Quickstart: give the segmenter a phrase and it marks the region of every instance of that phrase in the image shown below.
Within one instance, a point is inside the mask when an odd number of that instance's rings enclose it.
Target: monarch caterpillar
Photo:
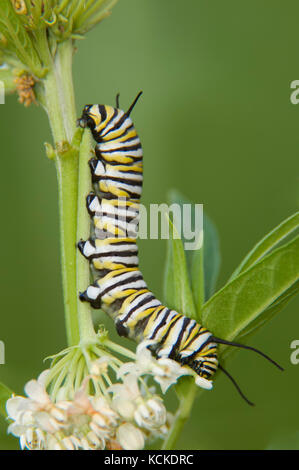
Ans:
[[[171,358],[182,366],[191,368],[197,375],[196,384],[208,389],[212,387],[212,377],[219,367],[233,383],[243,398],[251,405],[229,373],[218,363],[217,344],[224,344],[252,350],[261,355],[282,370],[278,364],[262,352],[252,347],[224,340],[216,337],[203,326],[199,325],[196,321],[163,305],[148,288],[138,267],[138,250],[136,242],[136,218],[139,212],[139,203],[142,186],[142,160],[143,156],[141,143],[130,117],[131,112],[142,92],[140,92],[126,112],[119,109],[118,94],[116,100],[116,107],[95,104],[85,106],[78,124],[81,128],[89,127],[96,142],[95,149],[95,156],[89,161],[94,191],[87,196],[86,205],[93,222],[93,233],[87,241],[80,240],[78,246],[82,254],[90,261],[95,280],[80,296],[81,301],[88,301],[95,308],[101,308],[113,318],[118,334],[132,339],[138,342],[149,341],[148,348],[154,356]]]

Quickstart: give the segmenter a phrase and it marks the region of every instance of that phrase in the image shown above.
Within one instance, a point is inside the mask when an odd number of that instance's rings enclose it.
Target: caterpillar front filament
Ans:
[[[128,337],[138,342],[148,341],[148,347],[154,356],[171,358],[183,367],[192,369],[197,375],[196,383],[205,388],[212,388],[212,378],[218,367],[217,343],[222,343],[254,350],[279,367],[276,363],[267,356],[253,348],[214,337],[207,329],[188,317],[164,306],[148,288],[138,267],[138,251],[136,241],[138,224],[139,204],[141,194],[143,174],[142,169],[142,160],[143,156],[141,144],[131,119],[130,114],[141,93],[139,93],[127,112],[107,105],[86,105],[78,122],[81,127],[89,127],[96,142],[95,157],[89,161],[94,192],[88,195],[86,205],[93,222],[93,228],[90,240],[78,242],[81,253],[90,261],[95,281],[80,296],[81,301],[89,301],[94,308],[101,308],[113,318],[119,335]],[[229,374],[224,371],[232,381],[236,384]],[[250,403],[237,387],[242,396]]]

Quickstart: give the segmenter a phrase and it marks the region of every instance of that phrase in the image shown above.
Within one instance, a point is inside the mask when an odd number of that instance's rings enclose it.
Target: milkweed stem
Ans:
[[[78,194],[78,207],[77,230],[77,235],[76,239],[77,243],[81,239],[87,240],[90,235],[90,218],[85,203],[86,197],[91,190],[91,181],[88,161],[91,157],[92,145],[92,138],[89,129],[85,129],[80,147],[79,158],[79,171]],[[83,342],[96,341],[96,336],[92,321],[92,310],[90,304],[87,302],[81,302],[77,294],[78,310],[78,320],[80,336],[80,341]],[[77,293],[85,290],[90,283],[90,269],[88,260],[77,250],[76,259],[77,283]]]
[[[174,417],[174,420],[170,428],[170,430],[161,448],[161,449],[166,450],[171,450],[176,448],[176,444],[186,422],[190,417],[191,412],[196,394],[198,390],[197,384],[196,386],[195,383],[191,383],[185,393],[181,398],[179,406]]]
[[[68,40],[58,45],[57,50],[50,66],[48,73],[37,90],[37,97],[47,112],[56,149],[56,156],[55,160],[58,180],[61,243],[62,271],[65,312],[65,317],[68,345],[79,344],[79,329],[77,311],[76,266],[76,241],[77,219],[78,171],[78,151],[72,149],[71,144],[76,128],[76,114],[71,67],[73,50],[72,41]],[[68,152],[63,150],[68,148]]]

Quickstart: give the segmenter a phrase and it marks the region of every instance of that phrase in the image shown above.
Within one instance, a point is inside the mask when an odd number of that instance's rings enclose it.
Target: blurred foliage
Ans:
[[[204,235],[203,243],[204,249],[203,264],[201,258],[202,254],[200,240],[198,241],[199,246],[192,250],[185,250],[186,259],[195,303],[199,314],[199,319],[201,319],[201,308],[200,303],[205,300],[209,299],[215,291],[221,263],[220,243],[219,236],[216,226],[204,210],[203,215],[203,225]],[[195,230],[195,214],[194,203],[188,199],[183,194],[176,190],[171,190],[168,194],[168,201],[169,205],[174,204],[179,204],[182,210],[183,205],[187,204],[191,205],[191,221],[192,234]],[[202,270],[204,278],[204,292],[201,292],[201,286]],[[185,248],[185,239],[183,235],[182,240]],[[183,234],[183,227],[181,226],[181,233]],[[181,218],[181,223],[183,222],[183,218]]]
[[[290,103],[290,82],[299,77],[297,14],[299,10],[298,2],[290,0],[287,6],[278,0],[239,2],[235,0],[208,2],[189,0],[188,5],[178,0],[128,0],[117,4],[111,17],[79,43],[74,69],[78,114],[84,104],[98,102],[114,104],[116,92],[120,92],[120,103],[125,109],[140,88],[145,94],[132,115],[144,146],[145,162],[145,177],[143,199],[144,204],[165,202],[169,189],[175,187],[193,201],[201,203],[218,227],[222,254],[222,268],[217,287],[222,286],[244,256],[260,238],[298,208],[298,188],[299,108]],[[6,343],[6,364],[1,366],[1,380],[18,393],[22,392],[23,384],[45,367],[41,359],[65,347],[63,308],[59,260],[58,219],[55,169],[44,155],[43,142],[51,137],[47,120],[41,108],[24,109],[13,96],[6,96],[6,105],[0,105],[2,158],[1,185],[2,243],[3,289],[0,339]],[[299,368],[290,363],[290,344],[299,332],[298,300],[295,300],[265,328],[255,335],[249,343],[276,357],[286,370],[281,377],[264,360],[241,351],[230,364],[229,370],[257,406],[253,409],[244,403],[226,379],[218,378],[214,391],[205,393],[195,404],[191,419],[179,442],[181,449],[260,449],[268,446],[274,435],[293,435],[298,426],[298,404]],[[163,240],[141,240],[139,244],[143,271],[150,288],[161,298],[166,244]],[[17,448],[16,440],[6,435],[6,425],[2,420],[0,442],[1,449]],[[112,322],[97,313],[97,319],[112,329]]]
[[[13,392],[6,386],[0,382],[0,414],[5,417],[6,417],[6,412],[5,405],[6,401],[10,398]]]
[[[168,219],[170,228],[169,232],[170,236],[168,246],[168,255],[166,261],[164,285],[165,301],[169,307],[190,317],[197,320],[198,316],[196,311],[188,274],[186,258],[182,241],[175,226],[170,219]]]

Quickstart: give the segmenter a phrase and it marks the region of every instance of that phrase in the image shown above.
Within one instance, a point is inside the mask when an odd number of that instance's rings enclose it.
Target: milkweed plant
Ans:
[[[0,78],[4,83],[6,92],[17,92],[20,102],[27,106],[38,102],[47,113],[53,139],[53,144],[45,143],[46,154],[56,166],[58,178],[62,273],[66,332],[68,343],[66,349],[50,357],[50,367],[24,385],[25,396],[15,395],[8,386],[0,382],[0,395],[1,413],[8,424],[8,432],[19,438],[21,449],[36,449],[72,450],[83,449],[143,449],[150,445],[173,450],[185,423],[189,419],[194,399],[203,392],[175,361],[168,359],[155,359],[142,344],[138,346],[136,353],[110,340],[108,331],[100,327],[95,330],[90,304],[78,301],[78,292],[83,291],[90,282],[90,270],[88,262],[76,249],[76,241],[89,238],[90,222],[84,201],[91,188],[90,175],[87,162],[92,151],[90,131],[76,128],[76,112],[72,73],[72,61],[75,49],[88,31],[97,26],[110,12],[117,0],[3,0],[0,4]],[[172,307],[199,322],[220,338],[245,342],[248,336],[264,325],[299,292],[299,237],[289,237],[299,227],[299,212],[282,222],[253,247],[221,289],[215,293],[215,286],[220,264],[219,242],[216,229],[211,220],[204,216],[204,239],[196,250],[185,252],[182,240],[172,236],[168,242],[164,284],[164,300]],[[178,406],[174,413],[167,412],[167,400],[164,395],[171,385],[176,390]],[[169,203],[185,204],[192,203],[176,190],[169,193]],[[220,346],[221,361],[228,360],[229,350],[226,346]]]

